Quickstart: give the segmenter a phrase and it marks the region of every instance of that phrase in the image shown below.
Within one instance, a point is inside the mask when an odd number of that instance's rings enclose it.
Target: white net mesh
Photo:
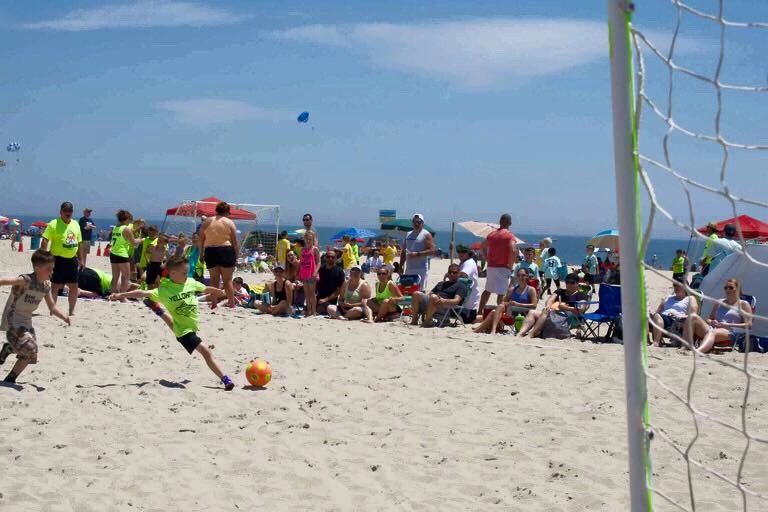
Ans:
[[[768,23],[733,21],[727,17],[727,6],[742,14],[759,2],[691,1],[668,0],[653,3],[668,10],[651,9],[648,2],[638,2],[633,21],[640,26],[658,25],[658,19],[673,20],[668,30],[634,29],[636,97],[636,126],[644,207],[648,214],[642,242],[643,255],[649,240],[663,227],[680,230],[703,243],[708,236],[697,231],[717,215],[734,218],[745,213],[764,219],[768,210],[765,162],[768,132],[764,127],[768,107],[765,69],[755,72],[756,64],[764,61]],[[741,222],[736,222],[738,247],[700,282],[695,278],[687,289],[696,299],[704,327],[694,316],[661,330],[665,337],[684,348],[677,353],[651,358],[646,371],[651,422],[647,427],[652,434],[653,490],[657,510],[768,510],[768,413],[768,359],[749,350],[768,338],[768,320],[764,313],[768,303],[768,249],[764,241],[754,240]],[[726,279],[737,278],[753,312],[732,310],[748,325],[745,329],[731,328],[732,336],[715,344],[715,351],[703,354],[698,349],[710,327],[705,322],[714,307],[729,310],[724,300]],[[644,269],[668,280],[671,294],[671,275],[646,265]],[[733,351],[733,341],[743,340],[744,353]],[[650,317],[658,304],[649,304]],[[690,421],[680,423],[679,417],[690,417]],[[720,245],[710,246],[709,250],[720,250]]]
[[[263,251],[270,255],[275,255],[279,226],[279,205],[262,205],[242,203],[229,203],[231,210],[231,218],[237,227],[240,244],[240,257],[248,256],[256,250]],[[172,236],[177,236],[182,233],[189,237],[200,227],[204,213],[215,207],[215,203],[209,203],[201,201],[184,201],[177,208],[174,215],[167,215],[161,229],[165,233]]]

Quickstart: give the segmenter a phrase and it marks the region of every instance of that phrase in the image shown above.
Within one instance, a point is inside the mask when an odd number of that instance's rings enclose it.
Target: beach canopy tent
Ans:
[[[413,230],[412,219],[410,218],[395,219],[386,223],[382,223],[380,229],[383,231],[398,231],[407,232]],[[430,234],[434,235],[436,231],[424,223],[423,228],[427,230]]]
[[[768,223],[763,222],[748,215],[740,215],[740,216],[714,223],[717,229],[717,234],[723,237],[725,225],[732,224],[741,229],[745,239],[768,238]],[[708,225],[697,229],[697,231],[704,234],[708,233]]]
[[[766,317],[768,310],[768,273],[764,265],[768,264],[768,244],[746,244],[746,251],[757,263],[752,261],[739,251],[734,252],[725,257],[701,282],[700,290],[704,295],[721,299],[724,295],[723,288],[726,280],[730,278],[738,279],[741,284],[742,293],[754,296],[757,302],[755,314],[759,315],[753,318],[753,327],[750,333],[759,336],[768,336],[768,319],[758,317],[758,316]],[[707,319],[713,306],[712,300],[704,299],[701,309],[702,315]]]
[[[221,202],[221,199],[211,196],[195,202],[192,201],[186,202],[166,210],[166,216],[199,217],[205,216],[207,217],[216,215],[215,208],[217,203]],[[242,209],[232,207],[230,213],[229,218],[233,220],[256,220],[256,213]]]
[[[465,221],[457,223],[457,225],[468,231],[477,237],[484,238],[489,234],[500,228],[499,224],[495,223],[475,221]],[[513,234],[516,243],[519,244],[525,245],[526,242]]]

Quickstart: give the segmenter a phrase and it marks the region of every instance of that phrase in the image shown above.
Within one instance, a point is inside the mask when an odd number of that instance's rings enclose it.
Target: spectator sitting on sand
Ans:
[[[367,302],[375,316],[375,321],[378,322],[388,320],[390,315],[399,313],[400,309],[398,302],[403,296],[396,284],[391,280],[392,275],[391,271],[386,267],[382,266],[377,270],[378,281],[375,287],[375,294],[372,300]]]
[[[584,313],[588,307],[586,295],[579,290],[579,276],[573,273],[567,276],[565,289],[557,289],[547,300],[545,307],[540,311],[531,311],[527,314],[518,336],[525,337],[529,332],[532,338],[541,335],[545,338],[557,338],[562,339],[570,337],[570,328],[578,321],[578,317]]]
[[[691,315],[697,313],[698,309],[698,305],[696,301],[693,297],[689,296],[684,285],[676,281],[673,284],[674,293],[668,296],[663,299],[650,319],[652,330],[653,346],[659,347],[663,336],[671,333],[680,335],[690,343],[692,339],[690,331],[690,322],[684,321]],[[680,346],[680,341],[674,341],[673,345]]]
[[[335,306],[345,280],[344,270],[336,264],[337,258],[338,257],[336,251],[331,250],[326,252],[323,258],[323,262],[318,272],[319,278],[317,286],[317,310],[318,314],[327,314],[327,307],[331,305]]]
[[[476,333],[496,333],[501,332],[499,327],[502,316],[506,313],[513,316],[519,313],[525,314],[536,309],[538,302],[538,295],[534,287],[528,285],[529,273],[525,268],[518,268],[515,278],[518,284],[510,286],[502,301],[493,312],[485,317],[481,324],[472,330]]]
[[[380,254],[379,248],[374,248],[371,252],[366,261],[369,266],[372,273],[378,273],[378,270],[385,266],[384,261]]]
[[[433,327],[433,316],[437,312],[462,303],[465,295],[468,291],[459,280],[459,276],[460,272],[458,263],[449,264],[446,280],[439,283],[434,287],[429,295],[423,292],[417,292],[413,295],[412,314],[412,318],[411,325],[417,325],[420,315],[423,315],[422,327]]]
[[[741,286],[739,280],[731,278],[727,280],[724,285],[725,297],[720,299],[726,306],[715,303],[709,316],[706,321],[697,314],[691,314],[691,327],[694,337],[701,340],[698,350],[702,353],[707,353],[713,348],[716,342],[730,341],[734,343],[740,338],[744,338],[746,329],[752,329],[752,309],[749,303],[741,298]]]
[[[270,295],[270,299],[269,303],[263,302],[257,307],[261,311],[276,316],[287,316],[292,313],[293,293],[293,283],[285,279],[285,271],[284,267],[278,264],[273,269],[275,280],[267,284],[267,289]]]
[[[362,272],[360,266],[354,265],[350,268],[349,277],[342,286],[340,298],[337,306],[331,305],[326,306],[328,313],[331,318],[349,320],[360,319],[364,317],[363,322],[372,323],[373,321],[372,311],[367,304],[371,296],[371,289],[368,283],[362,279]]]

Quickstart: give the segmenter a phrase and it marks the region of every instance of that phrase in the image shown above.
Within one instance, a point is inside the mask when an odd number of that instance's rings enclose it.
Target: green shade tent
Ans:
[[[412,219],[410,218],[405,218],[403,219],[395,219],[392,221],[381,224],[381,231],[398,231],[407,232],[413,230]],[[424,229],[426,229],[430,234],[434,235],[436,231],[424,223]]]

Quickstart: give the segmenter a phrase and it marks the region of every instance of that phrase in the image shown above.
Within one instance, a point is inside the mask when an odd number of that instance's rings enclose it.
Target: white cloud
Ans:
[[[597,61],[607,56],[607,41],[605,24],[601,22],[569,19],[509,18],[487,18],[472,20],[399,24],[387,23],[365,23],[349,25],[310,25],[270,33],[275,38],[321,45],[343,47],[362,53],[376,65],[420,75],[435,77],[470,88],[486,89],[516,78],[553,74]]]
[[[255,120],[278,121],[291,119],[291,113],[257,107],[243,101],[224,99],[191,99],[189,100],[176,100],[166,101],[156,104],[159,109],[174,113],[178,120],[188,124],[201,125],[219,124],[237,121],[248,121]]]
[[[131,3],[106,5],[89,9],[72,10],[61,18],[30,23],[22,26],[25,28],[70,31],[84,31],[115,28],[139,28],[188,26],[195,27],[231,24],[241,22],[248,17],[233,14],[221,9],[206,6],[197,2],[191,2],[167,0],[142,0]]]

